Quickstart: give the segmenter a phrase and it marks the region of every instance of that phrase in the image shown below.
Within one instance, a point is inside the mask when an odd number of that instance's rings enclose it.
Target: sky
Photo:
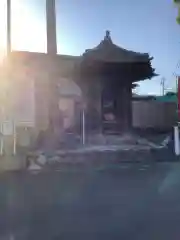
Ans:
[[[174,73],[180,73],[179,69],[177,66],[180,61],[180,26],[177,25],[176,20],[177,10],[173,4],[173,0],[56,0],[57,26],[57,32],[58,54],[79,55],[83,53],[85,49],[93,48],[103,39],[106,30],[110,30],[112,39],[114,43],[126,49],[149,54],[154,57],[152,64],[156,71],[161,76],[145,81],[141,82],[137,92],[141,94],[161,94],[162,88],[160,83],[163,76],[166,80],[165,85],[167,89],[176,87]],[[12,50],[22,50],[42,52],[46,52],[46,31],[45,8],[45,0],[12,0]],[[6,33],[6,15],[5,4],[6,0],[0,0],[0,29],[1,33],[0,44],[0,49],[2,52],[5,45]]]

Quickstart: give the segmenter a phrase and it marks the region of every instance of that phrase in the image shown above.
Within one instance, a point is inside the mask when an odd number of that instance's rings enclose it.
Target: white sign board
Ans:
[[[10,136],[14,134],[14,129],[13,122],[11,121],[6,121],[2,123],[2,134],[5,136]]]

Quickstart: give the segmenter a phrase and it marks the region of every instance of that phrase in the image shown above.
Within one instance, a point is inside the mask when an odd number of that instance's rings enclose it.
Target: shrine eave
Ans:
[[[82,61],[88,61],[92,62],[95,61],[107,63],[129,63],[146,62],[151,61],[152,58],[151,57],[150,58],[148,53],[138,53],[122,49],[119,52],[119,50],[117,51],[115,50],[110,53],[110,52],[99,51],[90,50],[86,52],[86,53],[82,55]]]
[[[136,82],[148,80],[150,80],[155,77],[158,77],[160,75],[155,73],[152,72],[152,73],[148,75],[145,77],[145,76],[133,79],[132,83],[133,81],[133,83]]]

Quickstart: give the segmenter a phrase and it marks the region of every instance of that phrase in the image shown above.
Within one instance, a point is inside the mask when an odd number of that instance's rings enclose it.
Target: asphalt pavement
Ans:
[[[180,163],[154,163],[150,164],[136,163],[127,164],[123,163],[116,166],[105,166],[100,168],[82,169],[71,169],[43,172],[38,174],[26,173],[5,173],[0,175],[0,239],[18,239],[28,240],[65,239],[92,240],[101,239],[105,240],[112,239],[135,240],[154,239],[152,240],[180,239]]]

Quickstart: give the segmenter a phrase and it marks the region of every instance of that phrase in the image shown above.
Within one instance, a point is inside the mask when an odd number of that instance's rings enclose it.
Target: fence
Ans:
[[[175,124],[176,120],[176,103],[168,102],[145,101],[144,101],[133,101],[132,104],[132,124],[134,128],[147,129],[149,128],[157,130],[169,130]]]

